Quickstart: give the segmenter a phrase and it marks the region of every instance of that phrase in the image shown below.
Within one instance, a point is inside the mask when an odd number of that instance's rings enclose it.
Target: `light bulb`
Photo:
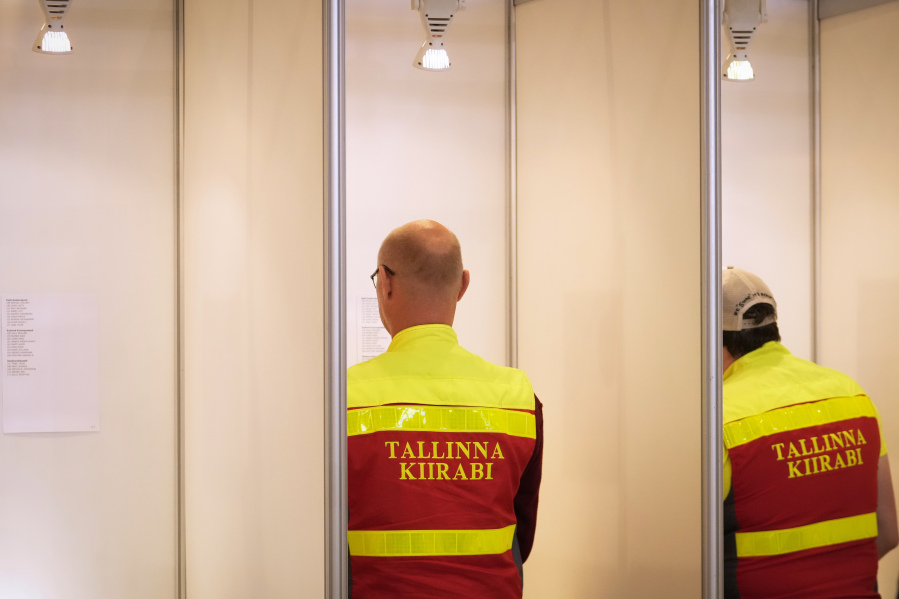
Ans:
[[[52,31],[46,31],[43,36],[40,47],[43,52],[52,53],[64,53],[71,52],[71,45],[66,33],[61,31],[56,32]]]
[[[443,49],[427,49],[421,57],[416,61],[416,65],[425,70],[431,70],[435,71],[440,70],[444,70],[450,68],[450,64],[447,52]]]
[[[727,66],[725,78],[736,81],[743,81],[752,80],[754,77],[754,73],[751,65],[748,60],[731,60]]]

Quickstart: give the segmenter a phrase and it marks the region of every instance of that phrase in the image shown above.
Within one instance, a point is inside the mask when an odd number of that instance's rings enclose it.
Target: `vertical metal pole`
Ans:
[[[185,49],[184,0],[174,0],[174,94],[175,98],[174,115],[175,142],[174,147],[175,221],[176,333],[176,419],[177,503],[176,523],[177,545],[176,553],[177,567],[177,591],[179,599],[185,599],[187,595],[186,572],[185,466],[184,367],[184,312],[183,233],[183,218],[185,99]]]
[[[518,368],[518,246],[517,239],[518,221],[517,198],[517,108],[515,8],[513,0],[507,0],[506,5],[507,28],[506,33],[507,135],[507,145],[506,156],[508,184],[508,264],[508,365],[514,368]]]
[[[822,295],[822,218],[821,173],[821,84],[820,61],[820,33],[819,0],[809,0],[810,65],[811,109],[812,199],[811,222],[812,232],[812,251],[811,346],[811,360],[817,363],[820,357],[820,315]]]
[[[720,47],[721,13],[715,0],[700,0],[701,66],[701,217],[702,371],[701,409],[702,415],[702,599],[717,599],[723,596],[722,505],[722,414],[721,387],[722,365],[721,314],[721,219],[720,200],[721,196],[720,165]]]
[[[347,578],[348,568],[347,528],[348,512],[347,500],[346,411],[346,319],[345,282],[346,278],[345,207],[345,58],[344,53],[345,7],[343,0],[323,0],[323,41],[324,69],[323,84],[324,106],[324,283],[325,407],[325,589],[327,599],[343,599],[348,597]]]

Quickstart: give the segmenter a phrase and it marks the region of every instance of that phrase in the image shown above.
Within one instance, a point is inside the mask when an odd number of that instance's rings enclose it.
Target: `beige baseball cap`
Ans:
[[[769,288],[759,277],[752,273],[729,265],[722,273],[723,317],[722,325],[724,331],[738,331],[767,325],[776,322],[776,302]],[[750,307],[762,303],[770,304],[775,310],[774,314],[768,316],[759,323],[748,321],[744,322],[743,316]]]

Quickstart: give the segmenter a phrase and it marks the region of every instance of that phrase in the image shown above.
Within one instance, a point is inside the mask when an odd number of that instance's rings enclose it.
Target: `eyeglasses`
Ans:
[[[377,290],[377,278],[380,268],[383,267],[386,272],[392,276],[395,276],[396,273],[385,264],[381,264],[379,268],[375,270],[370,277],[374,286]]]

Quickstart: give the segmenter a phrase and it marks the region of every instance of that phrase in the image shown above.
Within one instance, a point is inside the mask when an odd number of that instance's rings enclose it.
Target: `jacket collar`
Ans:
[[[456,333],[450,326],[443,324],[427,324],[406,328],[395,335],[388,347],[387,352],[406,351],[424,346],[458,346],[458,339]]]
[[[726,380],[735,374],[746,369],[752,368],[760,363],[775,359],[779,356],[788,356],[792,355],[790,351],[778,341],[769,341],[759,348],[742,356],[734,361],[723,374],[723,380]]]

